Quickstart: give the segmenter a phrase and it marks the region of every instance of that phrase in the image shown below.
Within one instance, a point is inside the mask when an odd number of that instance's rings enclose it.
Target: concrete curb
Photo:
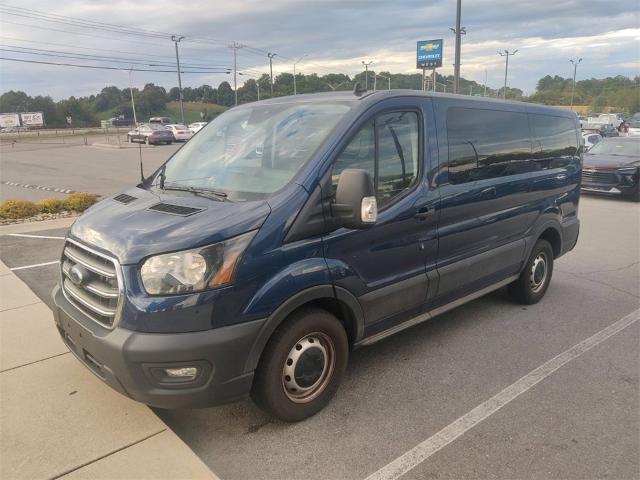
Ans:
[[[46,220],[40,221],[19,223],[0,226],[0,235],[4,235],[40,231],[63,228],[68,228],[79,216],[74,216],[72,217],[67,217],[50,220]]]
[[[55,479],[59,478],[90,479],[196,479],[211,480],[218,479],[183,441],[147,407],[118,394],[100,381],[71,354],[59,337],[50,311],[16,275],[0,261],[0,452],[0,479]]]

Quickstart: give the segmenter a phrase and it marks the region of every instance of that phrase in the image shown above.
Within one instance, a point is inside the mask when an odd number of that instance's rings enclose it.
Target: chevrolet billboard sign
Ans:
[[[443,39],[436,39],[438,40],[420,41],[417,42],[417,68],[437,68],[442,66],[442,61]]]

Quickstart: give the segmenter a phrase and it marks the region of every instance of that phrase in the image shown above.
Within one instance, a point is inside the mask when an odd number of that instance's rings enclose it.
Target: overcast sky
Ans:
[[[238,50],[238,66],[248,74],[268,72],[268,58],[258,50],[275,52],[274,72],[292,72],[291,60],[307,54],[296,68],[303,73],[341,72],[352,75],[362,70],[361,60],[372,61],[374,70],[409,73],[415,72],[415,41],[444,38],[444,66],[438,73],[451,75],[454,52],[454,36],[448,28],[455,25],[455,0],[324,0],[124,1],[77,1],[54,2],[42,0],[0,2],[0,9],[9,6],[140,29],[181,34],[186,37],[180,45],[180,53],[184,64],[214,65],[218,68],[230,68],[233,62],[232,50],[224,46],[234,40],[252,47]],[[546,74],[569,77],[574,73],[568,59],[582,57],[577,79],[640,74],[640,21],[637,1],[591,0],[463,0],[462,23],[468,31],[462,42],[462,76],[483,84],[486,70],[490,87],[502,86],[505,60],[497,55],[496,50],[519,50],[518,54],[510,59],[509,84],[531,94],[538,79]],[[175,58],[174,47],[170,40],[119,34],[37,19],[15,10],[16,15],[6,14],[0,14],[2,57],[43,61],[106,65],[102,62],[8,52],[19,47],[96,55],[115,56],[137,62],[172,62]],[[0,60],[0,91],[23,90],[30,94],[49,95],[57,99],[71,95],[80,96],[98,92],[106,85],[129,86],[129,71],[92,70],[58,66],[21,63]],[[170,88],[178,84],[175,73],[132,72],[132,83],[139,87],[151,82]],[[184,74],[183,86],[217,85],[223,80],[233,81],[230,74]],[[215,39],[212,43],[196,42],[194,36]]]

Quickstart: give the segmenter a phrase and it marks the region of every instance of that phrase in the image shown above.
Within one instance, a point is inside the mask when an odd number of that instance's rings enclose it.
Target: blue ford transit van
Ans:
[[[200,407],[251,397],[263,408],[285,421],[298,421],[316,413],[327,404],[337,390],[351,350],[375,342],[506,285],[518,303],[538,303],[550,285],[555,260],[573,248],[577,240],[582,151],[576,114],[554,108],[474,97],[397,90],[386,92],[327,93],[279,98],[235,107],[211,122],[155,172],[137,186],[98,203],[78,219],[69,230],[61,260],[61,283],[54,291],[57,328],[71,351],[99,378],[126,396],[153,406],[165,408]]]

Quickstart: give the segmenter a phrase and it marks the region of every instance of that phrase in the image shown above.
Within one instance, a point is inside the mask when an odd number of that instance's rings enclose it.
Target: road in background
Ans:
[[[353,351],[343,384],[331,404],[321,413],[299,424],[285,424],[269,418],[248,401],[207,409],[156,412],[221,478],[318,478],[363,478],[375,472],[544,363],[640,307],[640,205],[618,199],[582,197],[580,211],[582,226],[577,248],[556,262],[552,283],[544,299],[535,306],[516,305],[503,289],[369,347]],[[406,474],[405,478],[637,478],[640,467],[640,397],[638,362],[639,326],[636,322],[566,365]],[[1,236],[0,257],[11,268],[58,260],[62,240]],[[57,264],[14,271],[46,302],[59,274]],[[62,236],[65,230],[53,230],[33,235]]]

